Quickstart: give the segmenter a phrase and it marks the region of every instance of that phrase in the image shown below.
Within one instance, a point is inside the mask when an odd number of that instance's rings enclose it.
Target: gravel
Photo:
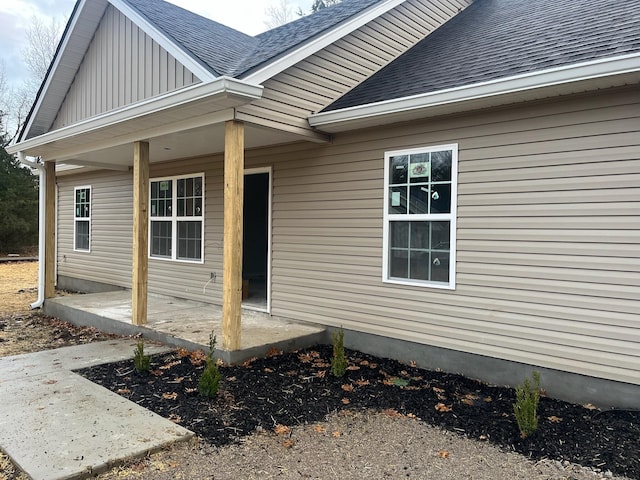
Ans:
[[[534,462],[517,453],[506,452],[488,443],[470,440],[451,432],[427,425],[417,419],[381,413],[344,411],[327,416],[326,421],[295,427],[280,434],[269,431],[257,432],[243,439],[242,443],[218,448],[196,439],[153,454],[147,457],[116,468],[97,478],[102,479],[135,478],[152,480],[195,479],[235,480],[240,479],[392,479],[407,478],[496,480],[541,479],[592,480],[608,478],[622,478],[569,463],[545,460]]]

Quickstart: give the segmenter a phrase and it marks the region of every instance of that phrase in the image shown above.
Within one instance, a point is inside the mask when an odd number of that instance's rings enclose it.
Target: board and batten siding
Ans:
[[[274,158],[272,314],[493,357],[640,385],[640,96],[635,89],[543,103],[336,135],[332,145],[284,148],[256,155],[263,161]],[[382,263],[383,158],[386,150],[459,143],[459,180],[457,242],[457,285],[454,291],[387,284],[381,281]]]
[[[126,288],[131,288],[132,250],[132,224],[133,212],[132,175],[127,172],[100,171],[94,173],[57,177],[58,192],[57,235],[57,271],[58,275],[108,284]],[[91,223],[90,252],[74,251],[74,187],[91,186]]]
[[[188,69],[114,7],[109,4],[87,51],[77,74],[54,121],[53,130],[77,123],[82,120],[171,91],[191,85],[200,81]]]
[[[263,83],[264,87],[262,98],[238,109],[238,119],[303,134],[311,130],[307,120],[308,116],[321,110],[389,63],[470,4],[472,0],[408,0],[365,25]]]

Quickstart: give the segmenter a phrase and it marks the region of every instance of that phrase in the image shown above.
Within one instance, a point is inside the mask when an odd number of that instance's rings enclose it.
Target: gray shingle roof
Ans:
[[[379,2],[381,0],[346,0],[335,6],[304,17],[253,37],[161,0],[124,0],[143,15],[153,24],[204,65],[210,69],[215,76],[226,75],[239,78],[262,64],[287,52],[292,48],[313,38]]]
[[[384,68],[326,108],[327,111],[437,91],[557,67],[636,52],[640,52],[640,2],[636,0],[477,0],[473,4]]]

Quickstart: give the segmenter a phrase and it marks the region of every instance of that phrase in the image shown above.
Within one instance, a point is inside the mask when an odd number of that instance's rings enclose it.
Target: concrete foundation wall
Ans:
[[[415,362],[418,367],[430,370],[440,369],[445,372],[456,373],[491,384],[512,387],[523,383],[526,376],[530,378],[534,369],[541,374],[541,386],[549,397],[580,404],[592,403],[602,409],[613,408],[640,408],[640,386],[627,383],[608,380],[552,369],[453,350],[349,330],[345,330],[344,343],[345,347],[380,357],[390,358],[406,363]],[[331,342],[332,335],[337,329],[328,329],[327,334],[327,343]]]
[[[124,290],[124,287],[83,279],[71,277],[69,276],[59,275],[57,279],[57,289],[81,293],[101,293],[120,290]]]

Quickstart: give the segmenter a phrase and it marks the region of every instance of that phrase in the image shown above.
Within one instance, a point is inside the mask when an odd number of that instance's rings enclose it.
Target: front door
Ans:
[[[245,169],[244,187],[243,256],[243,307],[270,312],[270,253],[271,224],[270,220],[271,210],[271,168],[266,169]]]

